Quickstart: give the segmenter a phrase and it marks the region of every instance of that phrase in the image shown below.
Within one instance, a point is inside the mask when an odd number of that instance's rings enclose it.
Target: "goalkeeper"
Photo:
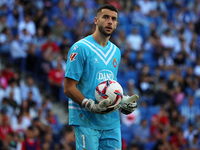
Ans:
[[[118,24],[117,20],[118,16],[118,11],[114,6],[107,4],[100,6],[97,10],[97,15],[94,19],[94,21],[96,28],[93,34],[86,37],[80,40],[73,45],[70,49],[68,54],[68,58],[66,66],[64,86],[64,92],[69,98],[69,124],[74,126],[76,142],[76,150],[121,150],[121,142],[120,121],[119,112],[114,110],[120,109],[121,113],[127,114],[132,113],[136,109],[137,105],[136,101],[139,97],[136,95],[130,96],[124,96],[120,105],[118,105],[111,109],[106,107],[111,104],[109,100],[103,100],[98,105],[95,99],[94,92],[96,87],[100,82],[108,79],[112,79],[117,81],[117,75],[119,63],[120,63],[121,55],[119,48],[115,45],[109,41],[110,37]]]

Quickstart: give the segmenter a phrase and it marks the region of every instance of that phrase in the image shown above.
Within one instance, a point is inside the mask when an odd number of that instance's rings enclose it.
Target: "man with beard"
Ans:
[[[116,8],[112,5],[105,4],[101,6],[97,9],[97,16],[93,19],[96,26],[95,32],[91,35],[84,38],[75,43],[70,49],[68,54],[68,58],[66,66],[64,86],[64,92],[69,98],[69,125],[73,125],[74,127],[76,142],[76,150],[83,150],[85,149],[90,150],[121,150],[121,140],[120,123],[119,112],[115,110],[120,109],[120,111],[125,114],[129,114],[133,112],[136,108],[138,104],[134,100],[140,98],[136,95],[130,96],[123,96],[122,102],[111,109],[107,107],[112,103],[109,99],[102,100],[99,104],[95,99],[95,95],[94,92],[97,85],[101,82],[109,79],[112,80],[117,80],[117,76],[118,68],[120,62],[121,56],[119,48],[115,45],[109,41],[111,35],[115,29],[117,25],[118,12]]]

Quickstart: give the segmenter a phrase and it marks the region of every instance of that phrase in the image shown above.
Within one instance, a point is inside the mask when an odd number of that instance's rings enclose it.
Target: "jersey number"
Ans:
[[[83,148],[85,148],[85,135],[83,134],[81,135],[83,142]]]

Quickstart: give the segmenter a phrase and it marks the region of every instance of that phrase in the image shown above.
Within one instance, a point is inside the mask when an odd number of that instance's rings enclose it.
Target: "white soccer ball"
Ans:
[[[100,83],[99,84],[96,88],[95,91],[95,97],[98,102],[102,101],[102,100],[110,98],[109,99],[111,100],[112,104],[107,107],[111,108],[119,104],[121,101],[123,97],[123,90],[121,86],[117,81],[111,80],[107,80],[105,81],[104,81]]]

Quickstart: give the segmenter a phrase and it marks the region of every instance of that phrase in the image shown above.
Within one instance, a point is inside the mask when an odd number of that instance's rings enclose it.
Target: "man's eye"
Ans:
[[[114,21],[116,21],[118,19],[114,17],[114,18],[111,19]]]

